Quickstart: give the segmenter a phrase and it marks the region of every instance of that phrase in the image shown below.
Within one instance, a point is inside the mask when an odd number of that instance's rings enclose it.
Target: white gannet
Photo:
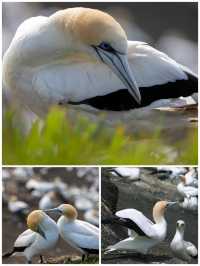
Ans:
[[[188,262],[191,262],[192,258],[193,257],[197,257],[197,249],[193,243],[185,241],[184,240],[185,222],[181,220],[178,220],[176,226],[176,232],[174,237],[170,245],[171,249],[173,253],[176,257]]]
[[[3,255],[3,259],[9,257],[13,255],[25,256],[28,262],[31,263],[32,257],[39,254],[42,262],[42,255],[41,255],[44,251],[49,249],[53,247],[56,243],[59,237],[58,229],[56,223],[46,214],[40,210],[35,210],[28,215],[27,222],[28,229],[19,235],[14,244],[12,251],[7,253]]]
[[[177,190],[181,196],[182,194],[182,196],[187,198],[191,197],[199,195],[198,194],[198,188],[192,186],[186,185],[186,177],[183,175],[180,176],[181,181],[177,186]]]
[[[183,198],[185,199],[181,202],[179,202],[179,206],[185,209],[191,210],[195,211],[198,210],[198,198],[196,197],[191,197],[187,198]]]
[[[3,59],[3,84],[12,90],[21,103],[27,106],[34,112],[40,116],[44,116],[51,105],[67,105],[77,107],[93,113],[100,111],[111,111],[112,114],[148,106],[157,107],[163,103],[162,99],[168,99],[197,94],[197,77],[193,73],[170,58],[165,54],[144,43],[135,41],[128,41],[125,32],[119,23],[111,16],[99,10],[77,7],[59,11],[49,17],[40,16],[31,18],[23,22],[19,27]]]
[[[77,218],[78,214],[77,211],[72,205],[68,204],[63,204],[58,207],[53,209],[46,210],[46,212],[57,212],[62,215],[58,220],[57,224],[59,232],[62,238],[70,245],[77,250],[82,254],[82,259],[84,262],[85,255],[94,254],[99,254],[99,228],[85,221],[79,220]]]
[[[128,233],[129,237],[113,245],[107,247],[105,254],[117,250],[130,250],[144,254],[147,254],[148,250],[159,243],[165,239],[167,231],[167,223],[164,217],[164,213],[167,207],[172,205],[177,202],[159,201],[153,206],[153,216],[155,224],[150,220],[146,217],[145,217],[143,213],[135,209],[127,209],[121,210],[116,212],[114,217],[106,219],[104,223],[111,223],[113,222],[128,228]]]
[[[185,185],[189,185],[197,187],[198,185],[198,181],[196,177],[197,177],[197,175],[195,169],[196,168],[191,168],[185,175]]]
[[[117,168],[113,168],[108,171],[110,171],[115,175],[117,175],[123,177],[127,177],[131,180],[138,180],[140,179],[139,175],[140,177],[140,168],[132,167],[115,167]]]

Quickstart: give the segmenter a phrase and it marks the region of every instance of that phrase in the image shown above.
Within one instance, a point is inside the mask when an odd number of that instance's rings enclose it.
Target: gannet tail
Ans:
[[[11,256],[15,253],[14,248],[12,251],[5,253],[2,255],[2,258],[7,258]]]

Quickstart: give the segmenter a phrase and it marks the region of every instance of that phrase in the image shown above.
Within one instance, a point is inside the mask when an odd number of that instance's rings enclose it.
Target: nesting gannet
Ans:
[[[138,180],[140,179],[139,175],[140,177],[140,168],[132,167],[133,168],[128,167],[130,168],[124,167],[116,167],[118,168],[114,168],[110,170],[114,175],[117,175],[123,177],[127,177],[131,180]]]
[[[3,59],[3,81],[6,87],[9,87],[20,101],[41,117],[46,114],[51,105],[68,105],[81,108],[92,113],[104,110],[118,112],[148,106],[158,100],[158,105],[153,104],[154,107],[162,104],[162,99],[176,98],[182,96],[187,96],[197,93],[197,78],[193,73],[170,58],[165,54],[144,43],[135,41],[128,41],[126,34],[121,26],[113,17],[99,10],[77,7],[59,11],[49,17],[40,16],[31,18],[23,22],[19,27]]]
[[[198,181],[196,177],[197,175],[195,169],[196,168],[191,168],[185,175],[185,185],[189,185],[197,187],[198,185]]]
[[[191,186],[188,185],[187,187],[186,182],[186,177],[183,175],[180,176],[181,181],[177,186],[177,190],[181,196],[182,195],[184,197],[188,198],[193,196],[197,196],[198,194],[198,188]]]
[[[185,221],[179,220],[177,222],[176,228],[176,232],[174,237],[170,245],[171,249],[173,253],[176,257],[188,262],[192,261],[192,257],[197,257],[197,249],[194,244],[193,244],[190,242],[184,241]]]
[[[182,202],[179,202],[179,206],[185,209],[191,210],[195,211],[198,210],[198,198],[196,197],[190,197],[188,198],[184,198]]]
[[[129,237],[111,246],[107,246],[106,253],[108,253],[117,250],[132,250],[139,253],[146,254],[148,250],[159,243],[165,239],[167,231],[167,223],[164,217],[164,213],[167,207],[172,205],[177,202],[159,201],[153,206],[153,216],[155,224],[146,217],[145,217],[143,213],[135,209],[127,209],[121,210],[116,212],[115,216],[110,219],[110,221],[106,221],[105,223],[113,222],[128,228],[128,233]]]
[[[44,251],[49,249],[53,247],[56,243],[59,237],[58,229],[56,223],[46,214],[40,210],[35,210],[28,215],[27,222],[28,229],[18,236],[14,244],[12,251],[7,253],[3,255],[4,258],[9,257],[15,254],[20,256],[25,256],[28,262],[31,263],[32,257],[39,254],[42,261],[42,255],[41,255]]]
[[[58,229],[61,236],[66,242],[80,252],[81,252],[82,256],[82,260],[84,260],[85,256],[85,255],[94,254],[99,254],[99,228],[87,222],[83,221],[77,219],[78,214],[76,210],[72,205],[68,204],[63,204],[58,207],[53,209],[46,210],[46,212],[57,212],[62,215],[59,219],[57,223]]]

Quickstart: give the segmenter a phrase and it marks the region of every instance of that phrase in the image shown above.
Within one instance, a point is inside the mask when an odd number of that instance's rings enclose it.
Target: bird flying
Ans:
[[[177,202],[159,201],[153,206],[153,216],[155,224],[150,220],[141,212],[135,209],[124,209],[116,212],[114,216],[109,219],[105,219],[104,223],[116,223],[123,226],[127,228],[129,237],[111,246],[107,246],[105,254],[116,250],[130,250],[144,254],[147,254],[148,250],[154,246],[161,242],[165,239],[167,231],[167,223],[164,217],[164,213],[167,207],[175,204]]]
[[[56,223],[46,214],[40,210],[35,210],[28,215],[27,222],[28,229],[19,235],[14,244],[12,251],[9,252],[3,255],[3,258],[6,258],[16,254],[17,255],[26,257],[28,263],[32,263],[32,257],[39,254],[42,261],[42,253],[47,250],[53,247],[56,243],[59,237],[59,234]]]
[[[13,93],[23,104],[42,117],[46,114],[52,105],[68,106],[81,109],[95,114],[100,111],[117,112],[128,111],[138,108],[150,106],[158,101],[160,105],[160,100],[189,96],[197,93],[197,78],[193,73],[170,58],[165,54],[153,48],[145,43],[127,40],[127,36],[121,25],[110,15],[99,10],[79,7],[59,11],[49,17],[40,16],[31,18],[23,22],[19,27],[3,59],[3,81],[6,87],[12,89]]]
[[[84,261],[85,257],[85,255],[94,254],[99,254],[99,228],[85,221],[84,221],[77,219],[78,215],[77,211],[72,205],[68,204],[63,204],[53,209],[46,210],[47,213],[52,212],[56,212],[60,214],[61,216],[58,220],[57,224],[59,232],[64,241],[65,241],[74,248],[79,251],[82,255],[82,261]]]
[[[198,257],[197,256],[197,249],[194,244],[191,243],[184,240],[185,222],[181,220],[178,220],[176,226],[176,232],[172,241],[170,245],[172,251],[174,255],[182,260],[189,262],[191,262],[192,258]]]

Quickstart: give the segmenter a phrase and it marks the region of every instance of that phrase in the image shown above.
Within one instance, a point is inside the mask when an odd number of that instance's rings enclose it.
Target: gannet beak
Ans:
[[[60,214],[61,212],[59,208],[52,208],[54,209],[50,209],[42,210],[46,213],[56,213],[56,212]]]
[[[172,206],[179,203],[177,202],[168,202],[167,204],[167,208],[168,206]]]
[[[138,86],[131,70],[128,61],[127,56],[126,54],[122,54],[114,50],[112,52],[103,50],[99,47],[94,47],[98,55],[103,62],[108,65],[124,84],[138,104],[142,103],[141,102],[141,95]]]
[[[46,239],[46,237],[44,232],[39,225],[38,228],[37,232],[45,239]]]

